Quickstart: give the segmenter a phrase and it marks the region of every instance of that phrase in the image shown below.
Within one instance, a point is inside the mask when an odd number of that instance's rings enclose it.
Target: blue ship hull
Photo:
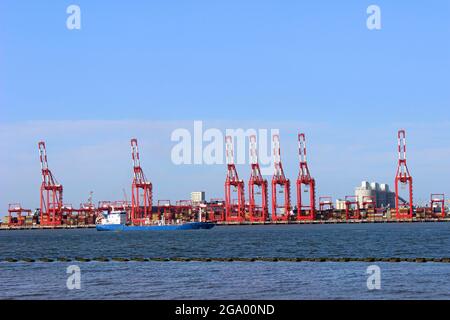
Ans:
[[[179,224],[167,225],[157,225],[135,226],[131,226],[120,224],[115,224],[103,225],[99,224],[95,226],[98,231],[154,231],[177,230],[187,230],[206,229],[210,229],[216,226],[212,223],[202,222],[192,222],[190,223]]]

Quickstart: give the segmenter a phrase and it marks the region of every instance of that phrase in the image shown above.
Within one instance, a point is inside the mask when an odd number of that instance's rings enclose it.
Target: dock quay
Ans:
[[[95,228],[95,224],[90,224],[86,225],[63,225],[51,226],[43,225],[15,226],[1,225],[0,227],[0,231],[5,230],[37,230],[50,229],[54,230],[69,229],[82,229]]]
[[[309,224],[341,224],[382,223],[415,223],[420,222],[424,223],[439,222],[450,222],[450,218],[413,218],[411,219],[360,219],[344,220],[336,219],[320,220],[282,221],[269,221],[263,222],[257,221],[253,222],[249,221],[237,222],[230,222],[222,221],[215,224],[218,226],[241,225],[278,225]]]

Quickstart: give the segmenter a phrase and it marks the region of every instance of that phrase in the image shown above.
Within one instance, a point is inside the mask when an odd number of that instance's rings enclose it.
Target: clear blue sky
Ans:
[[[0,215],[8,202],[21,201],[25,206],[34,207],[38,202],[39,169],[36,146],[37,140],[47,139],[50,164],[65,187],[66,199],[75,204],[86,198],[92,188],[97,199],[122,197],[122,187],[129,189],[130,167],[128,139],[139,134],[147,175],[154,181],[157,198],[185,199],[191,190],[200,188],[208,190],[208,197],[222,197],[224,166],[201,167],[173,166],[170,160],[170,131],[182,125],[190,129],[193,120],[204,120],[207,126],[230,127],[280,128],[290,177],[297,176],[295,134],[297,130],[308,131],[311,169],[318,180],[318,193],[344,197],[363,179],[383,180],[391,185],[395,171],[395,134],[399,127],[407,127],[412,171],[415,176],[417,197],[425,199],[433,192],[449,192],[450,128],[450,4],[448,0],[422,1],[264,1],[41,1],[1,0],[0,5],[0,120],[1,148]],[[372,32],[366,28],[366,9],[371,3],[381,7],[382,30]],[[67,30],[66,25],[66,7],[75,3],[81,7],[81,30]],[[243,167],[240,174],[247,180],[249,171]],[[199,175],[207,176],[201,183],[194,179]],[[167,182],[181,179],[175,188]]]

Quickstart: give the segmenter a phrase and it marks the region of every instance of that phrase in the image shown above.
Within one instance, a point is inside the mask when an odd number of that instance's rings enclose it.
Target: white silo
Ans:
[[[379,183],[375,182],[372,182],[370,185],[371,189],[375,191],[379,191],[380,190],[380,186]]]
[[[361,184],[361,188],[364,189],[370,189],[370,183],[367,181],[362,181]]]
[[[364,181],[361,183],[361,187],[359,187],[355,188],[355,195],[358,199],[359,205],[362,206],[363,204],[364,197],[371,197],[375,195],[375,191],[372,188],[370,183],[366,181]]]

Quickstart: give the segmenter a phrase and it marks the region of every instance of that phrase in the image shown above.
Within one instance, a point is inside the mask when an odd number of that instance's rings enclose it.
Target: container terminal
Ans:
[[[49,168],[45,142],[38,142],[42,181],[40,188],[40,206],[37,210],[26,209],[19,203],[10,203],[7,214],[0,225],[0,230],[55,229],[90,228],[101,222],[105,214],[118,209],[127,211],[127,225],[151,225],[162,219],[170,223],[195,221],[212,222],[218,225],[304,224],[336,223],[405,222],[419,222],[450,221],[444,193],[431,193],[429,204],[418,206],[413,203],[413,179],[407,166],[406,149],[406,130],[399,130],[397,135],[398,143],[398,159],[396,175],[394,179],[395,191],[390,193],[388,186],[383,184],[363,182],[356,190],[354,195],[348,195],[342,200],[336,200],[336,206],[330,196],[316,196],[316,183],[308,167],[306,147],[306,137],[304,133],[298,133],[299,172],[295,185],[295,199],[291,199],[291,183],[284,173],[281,158],[279,135],[272,135],[273,148],[274,172],[270,185],[259,169],[256,135],[249,136],[250,174],[248,185],[248,201],[246,201],[244,180],[240,179],[234,163],[234,152],[233,137],[229,136],[225,137],[227,171],[225,182],[224,198],[217,198],[206,201],[204,192],[193,192],[190,200],[179,200],[173,203],[169,200],[158,200],[155,204],[152,195],[153,185],[146,177],[141,166],[137,139],[131,139],[131,154],[133,166],[133,177],[131,185],[131,200],[109,201],[99,201],[97,205],[92,201],[92,191],[87,202],[80,204],[78,208],[63,202],[63,185],[58,182]],[[407,194],[406,200],[398,194],[401,187]],[[269,196],[272,200],[269,208]]]

